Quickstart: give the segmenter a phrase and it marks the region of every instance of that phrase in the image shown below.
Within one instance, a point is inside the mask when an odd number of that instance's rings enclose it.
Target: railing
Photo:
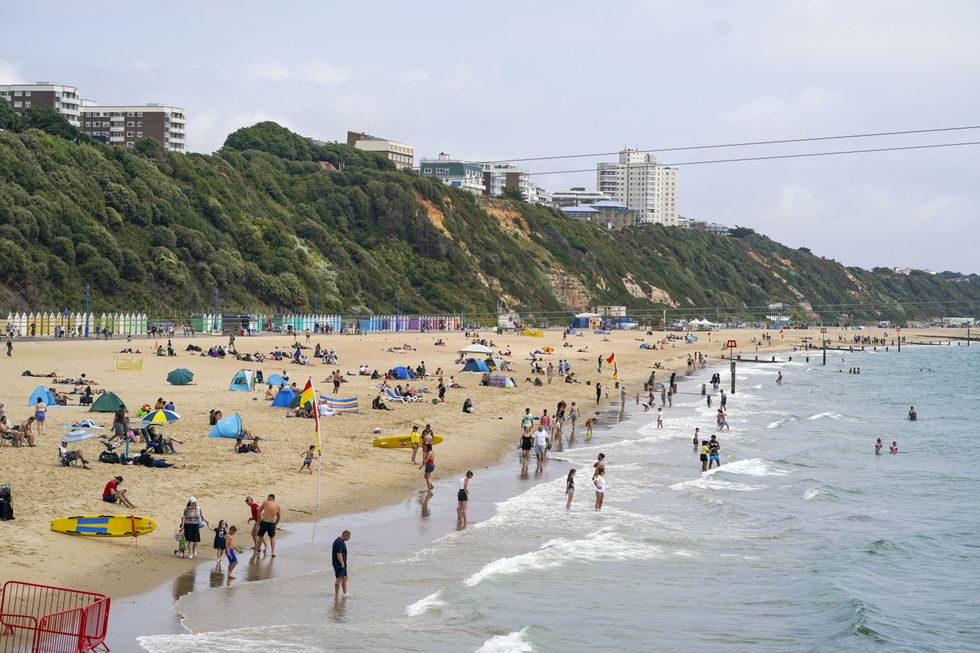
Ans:
[[[105,641],[111,600],[102,594],[8,580],[4,585],[0,599],[0,653],[80,653],[101,648],[108,651]]]

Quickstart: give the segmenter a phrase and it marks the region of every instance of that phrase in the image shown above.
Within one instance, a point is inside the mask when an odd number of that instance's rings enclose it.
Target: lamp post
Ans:
[[[828,330],[824,327],[820,329],[822,341],[823,351],[823,365],[826,365],[827,337],[826,336]]]
[[[85,298],[85,316],[84,333],[84,337],[89,337],[89,322],[90,310],[89,312],[90,304],[90,284],[86,282],[85,289],[86,293]]]
[[[737,346],[737,341],[730,339],[726,343],[726,347],[729,349],[730,355],[731,384],[730,389],[731,394],[734,395],[736,391],[736,364],[733,355],[734,350]]]

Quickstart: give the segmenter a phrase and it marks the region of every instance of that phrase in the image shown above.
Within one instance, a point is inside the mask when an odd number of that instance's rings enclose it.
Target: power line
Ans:
[[[764,156],[692,161],[657,164],[666,167],[675,167],[695,165],[702,165],[769,160],[801,158],[887,152],[896,151],[929,149],[968,146],[980,145],[980,141],[962,142],[918,145],[910,146],[900,146],[881,148],[871,148],[822,152],[775,155],[768,155]],[[528,175],[547,175],[595,172],[595,167],[586,169],[562,170],[540,172],[529,172]]]
[[[874,132],[838,135],[767,140],[664,148],[654,148],[635,150],[636,152],[647,153],[684,151],[781,144],[876,137],[948,132],[980,129],[980,125],[974,126],[962,126],[903,130],[883,132]],[[489,161],[488,163],[523,162],[532,161],[555,160],[578,158],[591,158],[603,156],[615,156],[620,152],[602,152],[598,153],[581,153],[577,154],[514,158]]]

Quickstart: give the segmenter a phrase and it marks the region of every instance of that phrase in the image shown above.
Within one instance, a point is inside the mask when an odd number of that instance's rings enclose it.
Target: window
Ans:
[[[141,127],[143,126],[143,122],[138,120],[136,125],[137,127]]]
[[[424,168],[423,171],[424,174],[431,174],[432,172],[432,168]]]
[[[13,106],[16,108],[21,108],[23,104],[22,101],[14,101]]]
[[[133,117],[134,113],[132,112],[128,112],[126,113],[127,117]]]
[[[22,91],[14,91],[14,95],[17,97],[23,96],[22,95]]]
[[[25,101],[25,108],[27,108],[31,107],[31,101]]]
[[[142,131],[138,131],[137,133],[137,137],[140,138],[144,137],[143,136],[143,132]]]
[[[127,121],[127,127],[134,127],[134,121]]]
[[[25,96],[27,97],[31,97],[32,93],[31,91],[25,91]]]
[[[85,124],[86,127],[91,127],[91,121],[86,121]]]
[[[137,112],[137,117],[143,117],[143,112]]]
[[[133,138],[134,136],[134,132],[128,131],[127,130],[126,135],[129,138]]]
[[[132,141],[130,141],[126,143],[126,145],[132,147],[134,144],[134,142]]]

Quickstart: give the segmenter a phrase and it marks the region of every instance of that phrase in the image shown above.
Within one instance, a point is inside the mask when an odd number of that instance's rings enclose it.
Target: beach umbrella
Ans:
[[[486,354],[488,355],[493,353],[492,349],[486,346],[478,344],[472,344],[460,349],[459,352],[465,354]]]
[[[161,409],[152,411],[147,414],[141,419],[140,424],[141,428],[145,428],[151,425],[166,425],[181,419],[179,415],[173,411]]]
[[[177,385],[186,385],[193,380],[193,374],[191,371],[184,368],[178,368],[168,373],[167,380],[170,384]]]

